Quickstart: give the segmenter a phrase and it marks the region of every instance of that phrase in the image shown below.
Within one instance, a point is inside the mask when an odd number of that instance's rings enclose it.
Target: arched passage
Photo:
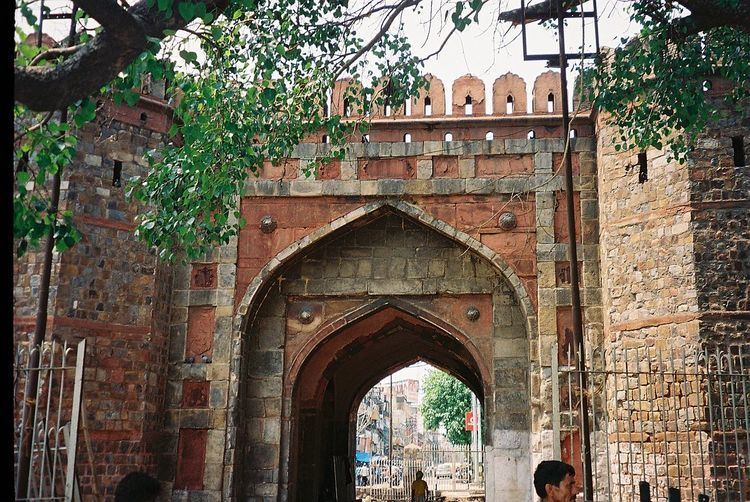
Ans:
[[[384,376],[418,359],[428,361],[461,379],[482,399],[486,385],[478,363],[464,341],[406,311],[386,305],[379,310],[344,327],[335,334],[322,340],[308,356],[296,376],[292,399],[292,428],[297,448],[291,449],[290,492],[296,492],[296,500],[318,501],[321,495],[334,489],[334,458],[353,458],[352,414],[365,392]],[[346,485],[349,495],[354,495],[352,482]]]
[[[514,457],[506,456],[502,444],[488,460],[509,457],[502,462],[523,463],[522,454],[528,451],[530,329],[534,317],[525,292],[499,256],[494,255],[479,243],[403,202],[405,210],[382,203],[362,210],[359,217],[330,223],[332,228],[303,239],[307,247],[294,246],[273,260],[251,285],[238,311],[247,314],[235,325],[242,328],[234,350],[231,372],[237,378],[227,443],[236,445],[229,470],[237,498],[268,496],[292,500],[318,500],[304,498],[297,487],[315,485],[318,495],[330,484],[326,458],[349,449],[349,423],[352,405],[378,377],[414,359],[425,359],[459,377],[484,398],[486,428],[490,442],[501,441],[506,431],[521,436],[513,442]],[[305,443],[329,437],[325,448]]]

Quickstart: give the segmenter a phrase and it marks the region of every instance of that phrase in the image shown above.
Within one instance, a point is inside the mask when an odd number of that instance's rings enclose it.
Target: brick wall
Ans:
[[[95,121],[77,132],[78,141],[77,154],[70,169],[66,170],[61,193],[61,207],[73,211],[75,224],[84,239],[65,253],[54,255],[47,337],[76,341],[86,337],[88,343],[84,379],[83,411],[94,457],[88,458],[86,444],[79,448],[78,473],[83,495],[89,498],[95,489],[101,494],[111,496],[119,479],[135,469],[156,473],[154,451],[158,450],[162,426],[169,310],[171,303],[171,268],[158,263],[153,252],[133,235],[134,219],[140,209],[137,203],[124,200],[124,188],[128,178],[145,172],[144,152],[148,149],[157,147],[163,143],[163,122],[169,118],[163,111],[154,112],[152,103],[130,109],[108,103]],[[17,338],[32,332],[36,311],[37,286],[41,267],[41,253],[32,253],[15,263],[16,297],[14,322]],[[121,186],[113,186],[115,161],[121,168]],[[152,114],[153,125],[140,120],[140,113]]]

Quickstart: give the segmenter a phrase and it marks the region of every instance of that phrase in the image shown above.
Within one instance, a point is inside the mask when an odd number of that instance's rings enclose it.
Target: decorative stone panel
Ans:
[[[174,485],[174,490],[203,490],[204,473],[208,432],[206,429],[192,429],[182,428],[179,433],[176,475]]]
[[[188,310],[187,335],[186,337],[185,356],[198,358],[203,355],[211,356],[213,347],[213,342],[215,327],[215,312],[216,308],[212,306],[191,306]]]

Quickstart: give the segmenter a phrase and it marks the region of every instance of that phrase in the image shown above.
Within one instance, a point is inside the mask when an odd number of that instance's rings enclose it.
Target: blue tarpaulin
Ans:
[[[370,453],[357,451],[356,454],[356,461],[359,462],[369,462],[371,458],[371,454]]]

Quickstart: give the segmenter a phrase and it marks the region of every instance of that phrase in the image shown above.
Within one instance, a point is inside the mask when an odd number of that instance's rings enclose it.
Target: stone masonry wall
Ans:
[[[608,343],[606,363],[613,369],[624,370],[624,350],[630,349],[630,371],[647,368],[664,372],[681,360],[682,349],[689,352],[717,342],[747,344],[750,267],[748,256],[748,178],[745,166],[733,166],[732,137],[743,136],[747,145],[747,125],[728,113],[699,138],[697,146],[683,165],[667,159],[666,152],[647,150],[645,172],[636,152],[616,152],[610,143],[615,131],[600,115],[597,128],[601,235],[600,240],[605,336]],[[699,489],[696,480],[713,475],[723,476],[737,465],[707,472],[700,467],[710,465],[709,450],[696,448],[697,444],[724,444],[720,437],[707,435],[709,418],[701,405],[708,390],[698,380],[678,384],[642,376],[634,383],[620,378],[608,384],[623,391],[609,393],[609,441],[620,443],[620,463],[613,466],[612,475],[622,486],[624,498],[639,479],[648,479],[657,490],[667,490],[666,474],[672,478],[669,485],[690,493]],[[698,371],[694,361],[688,360],[687,372]],[[666,357],[665,363],[656,362],[659,349]],[[640,463],[654,455],[643,473]],[[731,499],[738,495],[720,491],[719,495]],[[676,412],[675,403],[685,411]],[[712,446],[713,453],[722,451]]]
[[[110,498],[121,476],[138,469],[156,474],[155,450],[159,448],[160,432],[162,428],[169,312],[171,301],[171,268],[158,263],[155,254],[133,235],[134,219],[139,210],[138,204],[124,200],[124,187],[129,177],[145,172],[144,152],[163,143],[168,117],[159,101],[144,97],[148,102],[128,108],[107,103],[94,122],[77,132],[78,148],[73,164],[67,171],[62,185],[61,206],[74,212],[74,222],[84,239],[65,253],[55,254],[56,265],[52,275],[47,337],[76,341],[85,338],[88,342],[84,377],[83,412],[93,457],[88,459],[86,443],[79,449],[78,476],[84,499],[90,500],[94,492]],[[35,270],[41,269],[41,253],[34,253],[15,263],[16,298],[14,323],[17,340],[26,338],[33,330],[36,311]],[[115,161],[121,168],[121,186],[113,185]],[[142,120],[142,113],[153,119]]]
[[[742,117],[715,98],[715,103],[722,111],[720,119],[710,124],[702,135],[688,162],[691,190],[691,227],[694,234],[694,254],[698,305],[701,313],[699,324],[700,339],[705,346],[718,347],[736,346],[730,351],[736,355],[740,349],[745,354],[750,353],[750,170],[747,165],[750,158],[750,119]],[[746,427],[736,420],[736,415],[745,416],[748,411],[734,411],[737,406],[748,406],[750,395],[745,387],[715,384],[706,390],[710,395],[715,423],[720,423],[723,432],[716,432],[711,439],[716,446],[712,449],[721,464],[715,470],[717,497],[726,500],[744,499],[750,496],[750,487],[740,485],[738,478],[748,476],[749,443],[743,440],[742,431]],[[735,161],[735,148],[742,151],[744,165]],[[738,371],[738,359],[735,355],[732,362],[734,372]],[[745,103],[744,116],[750,116],[750,104]],[[749,367],[750,362],[745,356],[743,364]],[[723,421],[718,419],[723,416],[732,418]]]

